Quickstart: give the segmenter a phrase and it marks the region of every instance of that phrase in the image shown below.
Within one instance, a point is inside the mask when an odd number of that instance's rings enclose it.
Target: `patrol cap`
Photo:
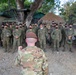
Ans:
[[[33,38],[37,39],[37,37],[35,33],[33,32],[27,32],[26,34],[26,38]]]

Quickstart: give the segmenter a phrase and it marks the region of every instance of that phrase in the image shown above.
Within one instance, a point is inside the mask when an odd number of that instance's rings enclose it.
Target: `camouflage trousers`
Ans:
[[[15,50],[19,45],[20,47],[20,38],[16,39],[15,37],[14,39],[13,46],[13,50]]]
[[[55,50],[59,49],[59,40],[55,40],[53,41],[54,45],[54,50],[57,49]]]
[[[72,50],[72,40],[68,41],[67,42],[69,51],[70,50]]]
[[[10,38],[8,37],[4,37],[3,40],[3,46],[5,49],[5,51],[9,51],[9,42]]]
[[[44,50],[45,50],[46,46],[46,39],[42,39],[38,42],[40,42],[40,48]]]

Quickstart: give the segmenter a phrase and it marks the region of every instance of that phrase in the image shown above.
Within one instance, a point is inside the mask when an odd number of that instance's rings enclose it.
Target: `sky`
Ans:
[[[60,0],[60,6],[61,6],[67,2],[72,2],[76,1],[76,0]],[[54,14],[59,15],[59,13],[58,9],[56,9],[56,13]]]
[[[76,0],[59,0],[61,1],[61,5],[64,4],[69,1],[69,2],[73,2],[76,1]]]

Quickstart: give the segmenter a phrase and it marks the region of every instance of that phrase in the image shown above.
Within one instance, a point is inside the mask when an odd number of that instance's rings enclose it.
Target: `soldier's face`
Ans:
[[[7,29],[7,26],[3,27],[6,29]]]
[[[12,25],[10,25],[10,28],[12,28]]]
[[[40,25],[40,28],[43,29],[43,25]]]

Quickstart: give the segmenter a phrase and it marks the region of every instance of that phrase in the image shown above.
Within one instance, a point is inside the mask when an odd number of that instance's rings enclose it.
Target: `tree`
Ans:
[[[20,11],[16,13],[17,15],[16,19],[17,19],[17,22],[23,22],[23,23],[26,23],[27,26],[29,26],[31,22],[33,14],[34,15],[35,12],[40,9],[42,12],[47,13],[48,11],[51,10],[52,7],[53,7],[54,4],[54,0],[34,0],[34,2],[29,2],[29,0],[0,0],[1,3],[6,3],[8,6],[7,7],[11,7],[7,9],[10,9],[14,7],[15,9],[17,9],[17,10],[23,10],[23,9],[28,8],[30,11],[27,16],[25,20],[25,16],[24,16],[25,14],[24,14],[24,11]],[[45,10],[45,7],[46,7],[46,10]],[[42,8],[41,7],[42,7]],[[40,8],[41,8],[41,9]]]
[[[75,21],[76,23],[76,2],[71,2],[73,3],[70,2],[66,2],[68,3],[64,4],[64,6],[61,10],[61,14],[68,23],[72,23],[72,25]]]
[[[45,14],[49,12],[49,10],[50,12],[53,7],[54,7],[55,3],[54,0],[44,0],[42,6],[38,11],[41,12],[45,13]]]

